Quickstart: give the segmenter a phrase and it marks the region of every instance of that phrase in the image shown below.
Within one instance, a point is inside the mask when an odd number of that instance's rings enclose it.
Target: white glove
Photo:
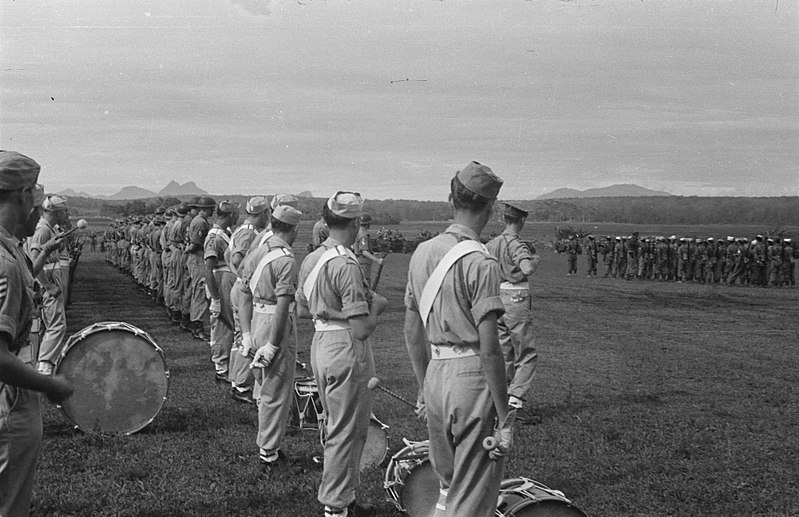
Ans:
[[[426,405],[424,401],[417,401],[416,406],[415,413],[418,419],[423,422],[427,422],[427,410]]]
[[[251,334],[250,332],[243,332],[242,334],[240,352],[243,357],[248,357],[253,345]]]
[[[496,428],[493,436],[496,442],[496,446],[491,450],[489,452],[489,458],[495,461],[505,456],[510,450],[513,444],[513,426],[516,414],[516,409],[510,409],[507,417],[504,423]]]
[[[256,351],[255,356],[250,366],[252,368],[264,368],[269,366],[278,350],[278,347],[268,342]]]
[[[221,300],[217,298],[212,298],[210,302],[209,310],[212,316],[217,317],[221,314]]]

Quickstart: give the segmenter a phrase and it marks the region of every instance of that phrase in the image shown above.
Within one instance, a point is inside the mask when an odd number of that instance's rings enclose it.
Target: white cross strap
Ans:
[[[279,247],[269,251],[269,252],[264,255],[258,264],[250,280],[249,285],[250,291],[254,295],[256,287],[263,271],[267,265],[278,258],[285,256],[294,257],[291,251],[283,247]]]

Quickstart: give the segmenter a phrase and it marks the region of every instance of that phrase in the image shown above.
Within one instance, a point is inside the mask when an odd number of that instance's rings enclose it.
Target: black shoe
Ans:
[[[375,509],[372,505],[366,504],[360,504],[356,502],[352,502],[348,507],[348,516],[357,517],[373,516],[375,513]]]
[[[231,391],[231,395],[232,399],[238,402],[250,405],[254,405],[256,402],[252,396],[252,392],[248,390],[249,391],[242,392],[234,388]]]
[[[215,374],[215,382],[220,383],[226,384],[230,382],[227,375],[227,372],[223,373],[217,372]]]
[[[542,423],[542,417],[540,414],[534,413],[528,410],[517,411],[517,414],[515,418],[515,422],[521,425],[536,425]]]

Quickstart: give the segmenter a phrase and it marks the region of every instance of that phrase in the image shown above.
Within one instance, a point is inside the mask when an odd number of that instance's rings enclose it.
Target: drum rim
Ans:
[[[81,341],[92,334],[105,331],[124,330],[130,332],[137,337],[144,337],[146,342],[154,348],[163,365],[166,381],[165,391],[156,410],[151,418],[141,425],[132,430],[118,431],[111,431],[84,429],[66,409],[63,404],[56,405],[72,424],[83,432],[90,435],[107,434],[122,435],[126,436],[136,433],[151,424],[162,410],[168,398],[170,389],[171,379],[165,354],[163,350],[146,331],[126,322],[112,321],[105,321],[92,324],[75,333],[69,337],[54,367],[54,373],[58,373],[63,362],[69,352]]]
[[[397,479],[396,472],[399,467],[398,461],[404,461],[413,462],[414,464],[410,471],[426,463],[430,463],[429,456],[429,440],[413,441],[403,438],[404,447],[391,456],[386,468],[383,487],[388,496],[387,501],[393,503],[397,509],[403,513],[407,511],[402,504],[400,494],[395,487],[398,485],[401,487],[405,485],[404,479]],[[419,450],[423,446],[426,450],[423,457]],[[394,479],[389,479],[389,474],[394,474]],[[414,455],[409,459],[402,459],[409,455]]]

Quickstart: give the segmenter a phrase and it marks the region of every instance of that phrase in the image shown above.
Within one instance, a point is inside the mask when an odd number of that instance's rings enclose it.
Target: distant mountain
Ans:
[[[187,195],[198,196],[207,195],[208,192],[200,188],[192,181],[185,183],[182,185],[172,179],[157,195],[164,197],[169,196],[182,196]]]
[[[118,192],[108,197],[107,199],[114,200],[119,200],[140,199],[156,197],[159,196],[155,192],[135,186],[126,186]]]
[[[297,196],[300,198],[312,198],[314,197],[313,194],[309,191],[303,191]]]
[[[83,197],[87,198],[98,197],[82,191],[77,192],[72,189],[67,189],[56,193],[58,195],[68,197]]]
[[[673,194],[661,191],[656,191],[632,184],[617,184],[607,187],[587,189],[582,191],[573,189],[563,188],[537,197],[536,199],[564,199],[585,198],[608,197],[636,197],[659,196],[672,196]]]

